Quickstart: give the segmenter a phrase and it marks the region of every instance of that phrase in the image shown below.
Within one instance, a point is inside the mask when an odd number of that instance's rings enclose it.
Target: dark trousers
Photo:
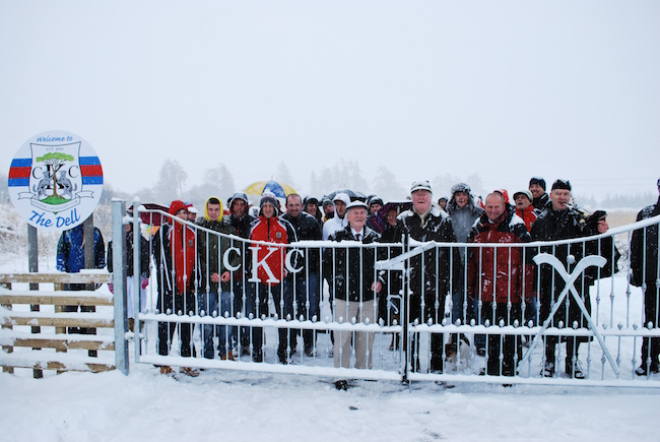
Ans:
[[[647,284],[644,294],[645,298],[645,312],[644,325],[646,328],[651,321],[652,327],[657,329],[660,325],[659,324],[660,315],[658,309],[658,301],[659,295],[657,285],[653,282]],[[658,358],[660,354],[660,338],[652,338],[644,337],[642,341],[641,360],[641,364],[646,367],[650,367],[651,371],[657,371],[660,364]]]
[[[264,314],[267,319],[269,315],[268,306],[268,293],[272,295],[278,319],[286,319],[289,314],[292,319],[294,314],[293,305],[293,298],[291,285],[287,279],[285,282],[276,285],[272,285],[257,283],[249,283],[247,292],[246,315],[254,314],[254,318],[261,319]],[[281,327],[278,331],[279,342],[278,343],[278,355],[281,361],[296,348],[296,337],[295,330]],[[263,360],[263,327],[252,327],[253,360],[260,362]]]
[[[433,324],[440,324],[444,318],[445,295],[440,291],[437,294],[437,300],[435,291],[426,291],[424,294],[424,300],[423,317],[422,312],[420,296],[414,292],[410,297],[410,318],[412,322],[416,319],[428,325],[429,318]],[[430,371],[443,372],[443,354],[444,338],[442,333],[431,333],[430,338]],[[412,338],[412,346],[411,367],[412,371],[417,372],[420,370],[419,336],[416,332]]]
[[[180,311],[183,316],[196,311],[196,305],[195,296],[190,293],[173,295],[170,291],[165,291],[159,295],[157,305],[161,314],[172,314],[178,315]],[[164,356],[169,355],[170,344],[175,331],[177,323],[173,322],[158,322],[158,354]],[[180,357],[189,357],[194,353],[191,344],[192,325],[189,323],[180,323]]]
[[[487,371],[488,375],[499,376],[514,376],[516,372],[516,362],[522,358],[522,337],[518,335],[505,335],[489,334],[487,340]],[[512,304],[509,312],[507,302],[497,303],[483,301],[482,306],[482,321],[490,320],[491,326],[499,326],[501,320],[505,326],[513,324],[517,319],[520,324],[522,321],[522,314],[521,303]]]
[[[96,328],[78,327],[68,327],[67,333],[72,334],[81,334],[96,335]],[[96,312],[96,306],[65,306],[65,312]],[[94,288],[89,286],[85,284],[68,284],[65,286],[65,290],[70,291],[75,291],[94,290]]]

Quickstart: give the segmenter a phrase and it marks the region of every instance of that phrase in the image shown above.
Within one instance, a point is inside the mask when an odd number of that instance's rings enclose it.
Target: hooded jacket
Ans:
[[[468,295],[472,298],[476,298],[487,302],[508,303],[520,303],[523,296],[527,299],[531,297],[534,276],[533,269],[523,247],[499,247],[497,248],[470,248],[468,252]],[[491,222],[484,213],[472,229],[468,242],[479,244],[487,243],[520,244],[529,243],[531,239],[523,221],[511,211],[505,211],[496,222]]]
[[[231,280],[220,284],[213,282],[211,276],[215,273],[220,275],[228,270],[225,265],[224,254],[231,247],[241,248],[238,240],[233,240],[229,235],[238,236],[237,230],[223,219],[223,201],[216,197],[209,197],[204,206],[204,217],[197,220],[196,224],[203,229],[197,230],[197,249],[199,276],[198,288],[202,292],[213,293],[219,290],[227,292],[231,290]],[[220,214],[217,220],[211,221],[208,214],[208,203],[211,198],[216,198],[220,204]],[[228,256],[230,266],[235,267],[240,264],[242,255],[232,252]]]
[[[159,273],[159,284],[165,291],[180,294],[185,294],[193,288],[193,275],[196,259],[196,233],[181,220],[174,216],[181,209],[187,210],[185,205],[182,201],[176,200],[171,203],[168,213],[172,216],[167,223],[162,225],[155,236],[153,244],[154,259]]]

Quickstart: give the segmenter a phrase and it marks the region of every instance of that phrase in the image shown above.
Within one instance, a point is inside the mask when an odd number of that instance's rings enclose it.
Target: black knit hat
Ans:
[[[530,179],[529,186],[527,187],[530,187],[535,184],[540,186],[545,192],[546,188],[546,181],[542,178],[538,177],[534,177]]]
[[[570,183],[570,182],[571,181],[558,179],[553,184],[551,190],[552,190],[560,189],[572,191],[572,187]]]

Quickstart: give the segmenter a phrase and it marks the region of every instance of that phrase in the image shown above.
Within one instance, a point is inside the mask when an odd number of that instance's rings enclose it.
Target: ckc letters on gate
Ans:
[[[252,269],[251,276],[247,281],[254,282],[258,282],[257,273],[259,267],[261,266],[268,276],[268,282],[278,284],[280,281],[274,274],[272,270],[266,261],[272,254],[281,250],[282,246],[267,246],[256,244],[251,246],[252,252]],[[288,272],[295,274],[301,271],[302,267],[296,269],[293,267],[292,260],[295,254],[299,254],[301,258],[304,258],[304,251],[300,249],[292,249],[287,252],[285,258],[285,267]],[[234,252],[240,257],[242,254],[240,249],[235,247],[230,247],[223,253],[223,265],[230,271],[235,271],[239,269],[241,265],[232,266],[229,261],[230,254]],[[260,260],[257,252],[265,246],[269,253]]]

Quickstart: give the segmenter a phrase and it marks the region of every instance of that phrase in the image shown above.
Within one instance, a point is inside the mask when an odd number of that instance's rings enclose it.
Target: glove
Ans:
[[[145,277],[142,277],[141,280],[141,288],[143,291],[147,287],[149,283],[149,279]]]
[[[110,291],[113,295],[114,293],[114,284],[112,283],[108,283],[109,292]]]

